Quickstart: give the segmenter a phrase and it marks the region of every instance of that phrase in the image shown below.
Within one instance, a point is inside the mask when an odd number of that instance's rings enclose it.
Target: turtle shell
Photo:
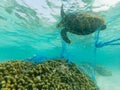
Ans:
[[[95,15],[89,14],[84,14],[76,13],[72,13],[67,15],[66,15],[63,19],[62,23],[66,29],[68,31],[75,34],[82,35],[86,35],[92,33],[99,28],[101,29],[99,30],[102,30],[106,28],[106,25],[104,25],[105,22],[103,18]]]

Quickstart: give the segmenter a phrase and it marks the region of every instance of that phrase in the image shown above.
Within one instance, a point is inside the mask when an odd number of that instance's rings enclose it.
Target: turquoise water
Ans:
[[[105,1],[99,0],[66,0],[55,0],[54,2],[51,0],[45,0],[41,1],[37,0],[35,2],[28,0],[11,0],[9,1],[5,0],[1,0],[0,7],[0,62],[13,59],[21,60],[32,57],[35,55],[44,56],[48,58],[56,58],[61,57],[61,53],[65,57],[78,64],[81,62],[90,62],[94,63],[94,60],[95,62],[107,67],[112,70],[113,76],[116,74],[115,72],[119,73],[120,66],[120,39],[113,43],[119,43],[118,45],[110,45],[104,46],[100,48],[97,48],[94,46],[95,42],[95,33],[92,34],[87,36],[79,36],[69,33],[68,34],[68,35],[72,42],[71,44],[67,44],[62,40],[60,34],[60,30],[55,26],[61,21],[60,10],[61,5],[63,2],[66,13],[77,11],[81,12],[94,13],[101,16],[106,20],[107,28],[106,30],[100,32],[99,42],[107,42],[116,39],[120,38],[120,11],[119,13],[120,7],[120,0],[110,0],[108,3],[108,0],[103,0]],[[110,86],[109,82],[106,82],[109,83],[105,86],[100,84],[102,88],[101,90],[110,90],[110,88],[105,88]],[[118,84],[116,89],[114,85],[113,85],[111,90],[119,90],[120,88]],[[114,81],[117,82],[116,80],[120,81],[120,80],[117,79],[120,78],[120,76],[116,76],[117,80],[115,77]],[[111,80],[110,82],[112,82],[112,78]]]

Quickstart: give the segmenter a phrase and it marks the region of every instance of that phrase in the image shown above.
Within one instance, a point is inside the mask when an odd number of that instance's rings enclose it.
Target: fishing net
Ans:
[[[109,52],[109,50],[117,50],[114,57],[118,57],[119,56],[120,40],[120,27],[119,23],[120,19],[120,13],[118,12],[120,8],[120,5],[118,4],[113,7],[109,7],[111,8],[107,11],[104,11],[94,12],[93,8],[94,9],[98,9],[99,7],[94,6],[94,0],[70,0],[72,1],[66,0],[55,0],[54,2],[51,0],[44,0],[47,2],[42,2],[40,6],[40,10],[36,10],[35,8],[31,7],[24,3],[20,4],[16,0],[8,1],[4,0],[0,5],[0,43],[1,41],[0,48],[1,52],[0,53],[1,60],[4,59],[23,59],[29,61],[40,63],[43,63],[45,60],[57,58],[66,58],[68,59],[68,63],[71,62],[75,62],[78,66],[81,71],[86,74],[90,77],[96,82],[95,78],[96,74],[96,63],[102,59],[103,60],[109,57],[106,56],[106,58],[101,58],[101,57],[105,51]],[[90,35],[86,36],[79,36],[68,33],[68,37],[72,40],[72,44],[68,44],[66,43],[61,39],[60,32],[61,31],[56,28],[56,25],[60,19],[60,8],[63,2],[64,8],[66,13],[78,11],[79,12],[95,13],[99,14],[105,18],[106,19],[107,29],[103,31],[98,30],[94,33]],[[82,64],[82,68],[80,64]],[[84,2],[79,2],[82,1]],[[86,63],[88,64],[83,64]]]

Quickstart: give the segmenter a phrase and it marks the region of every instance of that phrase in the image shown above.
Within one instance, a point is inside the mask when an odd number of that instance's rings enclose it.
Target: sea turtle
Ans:
[[[61,7],[61,15],[62,19],[61,22],[57,25],[58,29],[60,27],[64,27],[61,31],[61,36],[64,41],[68,43],[71,43],[68,37],[67,36],[67,32],[68,32],[78,35],[86,35],[90,34],[94,32],[95,32],[99,27],[101,31],[102,30],[106,29],[106,27],[105,22],[103,18],[99,16],[91,14],[88,14],[84,13],[86,14],[76,13],[71,13],[67,15],[65,13],[63,9],[63,4]]]

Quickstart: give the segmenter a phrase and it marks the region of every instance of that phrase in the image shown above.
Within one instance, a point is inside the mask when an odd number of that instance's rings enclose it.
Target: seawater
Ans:
[[[60,22],[61,18],[60,13],[60,8],[63,2],[65,11],[67,13],[78,11],[82,13],[94,13],[103,17],[106,21],[107,26],[106,30],[100,32],[99,38],[99,42],[103,42],[101,43],[112,41],[110,40],[115,40],[120,38],[120,11],[119,13],[120,5],[120,1],[118,0],[115,1],[111,0],[110,1],[106,0],[102,1],[102,0],[69,0],[57,0],[59,1],[45,0],[41,1],[37,0],[33,2],[28,0],[12,0],[10,1],[2,0],[0,4],[0,62],[11,60],[24,60],[28,58],[31,58],[36,55],[49,58],[59,58],[62,56],[61,55],[65,57],[79,65],[81,61],[82,62],[86,62],[97,63],[102,65],[110,69],[112,73],[112,77],[96,77],[97,82],[101,89],[102,90],[119,90],[120,88],[120,82],[119,78],[120,70],[119,72],[120,66],[120,40],[113,42],[118,44],[116,45],[107,45],[100,48],[96,48],[95,45],[95,33],[92,34],[87,36],[79,36],[69,33],[68,32],[68,37],[70,38],[72,42],[71,44],[67,44],[62,40],[60,34],[60,30],[55,26]]]

